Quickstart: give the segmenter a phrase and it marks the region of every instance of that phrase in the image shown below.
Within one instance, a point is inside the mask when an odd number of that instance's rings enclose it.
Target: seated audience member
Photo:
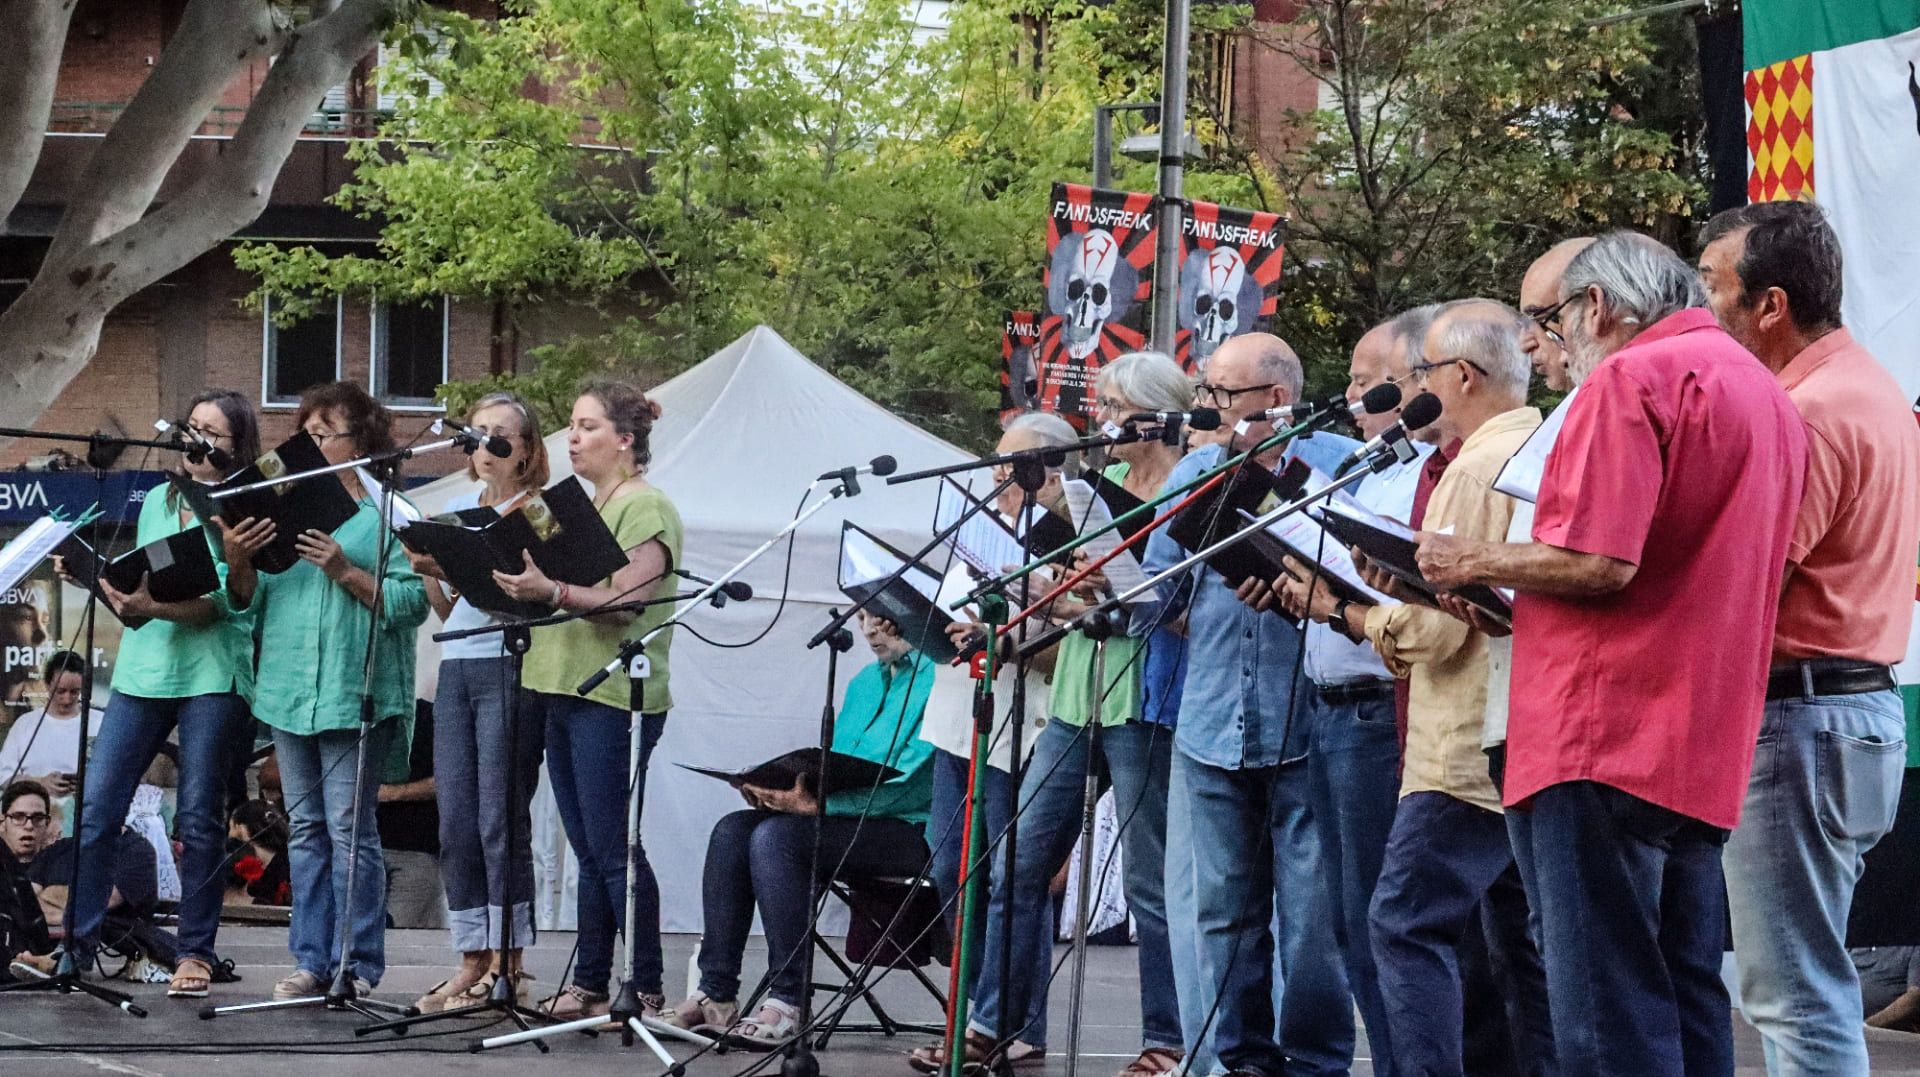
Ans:
[[[290,879],[286,857],[286,819],[274,804],[261,800],[246,801],[233,812],[229,822],[230,862],[239,885],[230,885],[229,902],[282,907],[291,905]]]
[[[55,799],[52,805],[56,829],[70,808],[81,732],[78,718],[86,668],[83,657],[70,651],[58,651],[49,657],[42,672],[49,694],[45,707],[27,713],[13,724],[0,748],[0,783],[23,779],[34,780]],[[87,732],[88,738],[98,734],[103,713],[95,708],[90,717]]]
[[[393,929],[444,928],[446,921],[446,906],[439,866],[439,821],[433,765],[434,754],[433,709],[430,703],[417,702],[414,729],[405,782],[388,782],[379,786],[376,816],[386,860],[388,921]]]
[[[1920,947],[1908,946],[1854,948],[1849,952],[1860,981],[1865,1024],[1870,1027],[1920,1033]]]
[[[19,960],[52,952],[53,946],[45,919],[27,873],[45,841],[50,819],[50,801],[44,789],[34,782],[22,780],[9,783],[0,797],[0,951]],[[0,983],[14,977],[5,970],[0,970]]]
[[[921,870],[929,855],[923,836],[931,794],[930,746],[917,735],[932,681],[933,662],[912,650],[890,620],[862,615],[862,629],[877,658],[849,682],[834,730],[833,750],[893,767],[901,776],[875,787],[845,790],[819,799],[806,775],[788,789],[741,787],[750,808],[722,818],[711,835],[703,882],[705,929],[699,956],[701,976],[698,991],[660,1018],[682,1028],[732,1030],[732,1040],[749,1046],[774,1047],[794,1035],[804,984],[804,954],[815,887],[806,880],[819,815],[821,873],[911,875]],[[764,1005],[750,1019],[738,1020],[741,963],[757,903],[764,924],[772,979]]]
[[[156,857],[152,848],[139,832],[123,826],[117,836],[111,859],[111,883],[107,911],[98,939],[102,948],[128,957],[145,956],[156,965],[171,969],[178,956],[177,941],[151,924],[158,898]],[[74,871],[75,839],[66,836],[40,848],[24,871],[47,925],[63,925]],[[58,963],[57,955],[51,953],[16,959],[13,972],[30,975],[29,968],[51,975]]]

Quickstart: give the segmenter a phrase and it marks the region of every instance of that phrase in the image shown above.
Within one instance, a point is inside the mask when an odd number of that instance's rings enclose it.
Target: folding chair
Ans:
[[[815,1043],[816,1050],[825,1050],[831,1037],[840,1031],[878,1033],[891,1037],[902,1031],[935,1035],[943,1032],[947,1000],[941,988],[923,971],[929,963],[945,960],[951,949],[950,934],[937,891],[929,879],[915,876],[843,877],[830,881],[828,887],[851,911],[845,954],[835,949],[830,940],[815,931],[811,941],[844,978],[840,985],[815,982],[812,990],[835,992],[815,1012],[823,1015]],[[919,982],[941,1016],[934,1022],[905,1022],[892,1017],[873,994],[877,984],[895,969],[905,969]],[[854,1003],[862,1001],[874,1017],[873,1023],[851,1024],[845,1020]]]

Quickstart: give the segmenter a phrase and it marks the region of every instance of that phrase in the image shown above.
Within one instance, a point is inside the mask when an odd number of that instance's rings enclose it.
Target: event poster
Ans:
[[[1052,194],[1047,234],[1046,307],[1039,329],[1035,405],[1084,426],[1095,412],[1092,380],[1105,362],[1146,345],[1156,239],[1155,200],[1152,195],[1096,189],[1082,185],[1055,183]]]
[[[1004,314],[1001,346],[1002,360],[1000,376],[1001,392],[1000,414],[1003,421],[1015,413],[1036,408],[1037,386],[1035,355],[1039,341],[1041,315],[1032,311],[1009,311]]]
[[[1267,329],[1277,307],[1287,230],[1287,220],[1277,213],[1235,209],[1197,201],[1189,203],[1182,220],[1182,263],[1180,272],[1176,356],[1188,371],[1203,375],[1210,355],[1230,336]]]

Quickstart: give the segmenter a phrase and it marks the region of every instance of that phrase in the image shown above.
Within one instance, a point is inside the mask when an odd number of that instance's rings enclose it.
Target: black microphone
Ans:
[[[754,596],[750,584],[740,580],[730,580],[714,594],[715,605],[721,605],[723,599],[730,599],[734,601],[748,601]],[[702,586],[711,586],[714,581],[686,570],[676,569],[673,574]]]
[[[1392,449],[1399,455],[1397,443],[1405,441],[1410,432],[1426,427],[1438,419],[1442,411],[1441,401],[1431,393],[1423,392],[1406,405],[1402,412],[1400,420],[1350,454],[1339,466],[1338,472],[1343,473],[1362,461],[1373,457],[1384,449]]]
[[[230,454],[220,449],[189,424],[174,425],[164,420],[158,420],[154,425],[159,430],[172,433],[177,446],[190,461],[197,463],[203,460],[210,462],[215,469],[225,474],[231,472],[233,462]]]
[[[815,483],[836,480],[841,483],[845,495],[850,497],[861,493],[857,477],[864,475],[872,475],[876,477],[884,477],[893,474],[897,469],[897,461],[891,455],[883,455],[873,458],[867,465],[851,466],[824,473],[816,478]]]
[[[1402,393],[1397,385],[1386,383],[1369,389],[1357,403],[1351,403],[1343,396],[1332,396],[1320,401],[1306,401],[1267,410],[1264,414],[1266,421],[1276,425],[1304,420],[1331,412],[1350,416],[1358,414],[1384,414],[1401,405]]]
[[[1210,431],[1218,428],[1221,424],[1221,415],[1217,409],[1201,407],[1185,412],[1176,411],[1138,412],[1128,416],[1125,421],[1135,423],[1151,423],[1163,425],[1184,425],[1191,430]]]
[[[500,435],[486,435],[462,422],[444,417],[439,421],[452,428],[462,437],[458,439],[467,444],[469,453],[481,448],[497,458],[506,458],[512,454],[512,445],[509,439]]]

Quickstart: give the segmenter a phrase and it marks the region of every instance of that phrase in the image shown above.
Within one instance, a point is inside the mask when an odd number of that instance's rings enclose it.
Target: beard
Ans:
[[[1578,387],[1608,355],[1599,342],[1585,332],[1584,328],[1575,326],[1567,335],[1564,364],[1566,377],[1571,386]]]

